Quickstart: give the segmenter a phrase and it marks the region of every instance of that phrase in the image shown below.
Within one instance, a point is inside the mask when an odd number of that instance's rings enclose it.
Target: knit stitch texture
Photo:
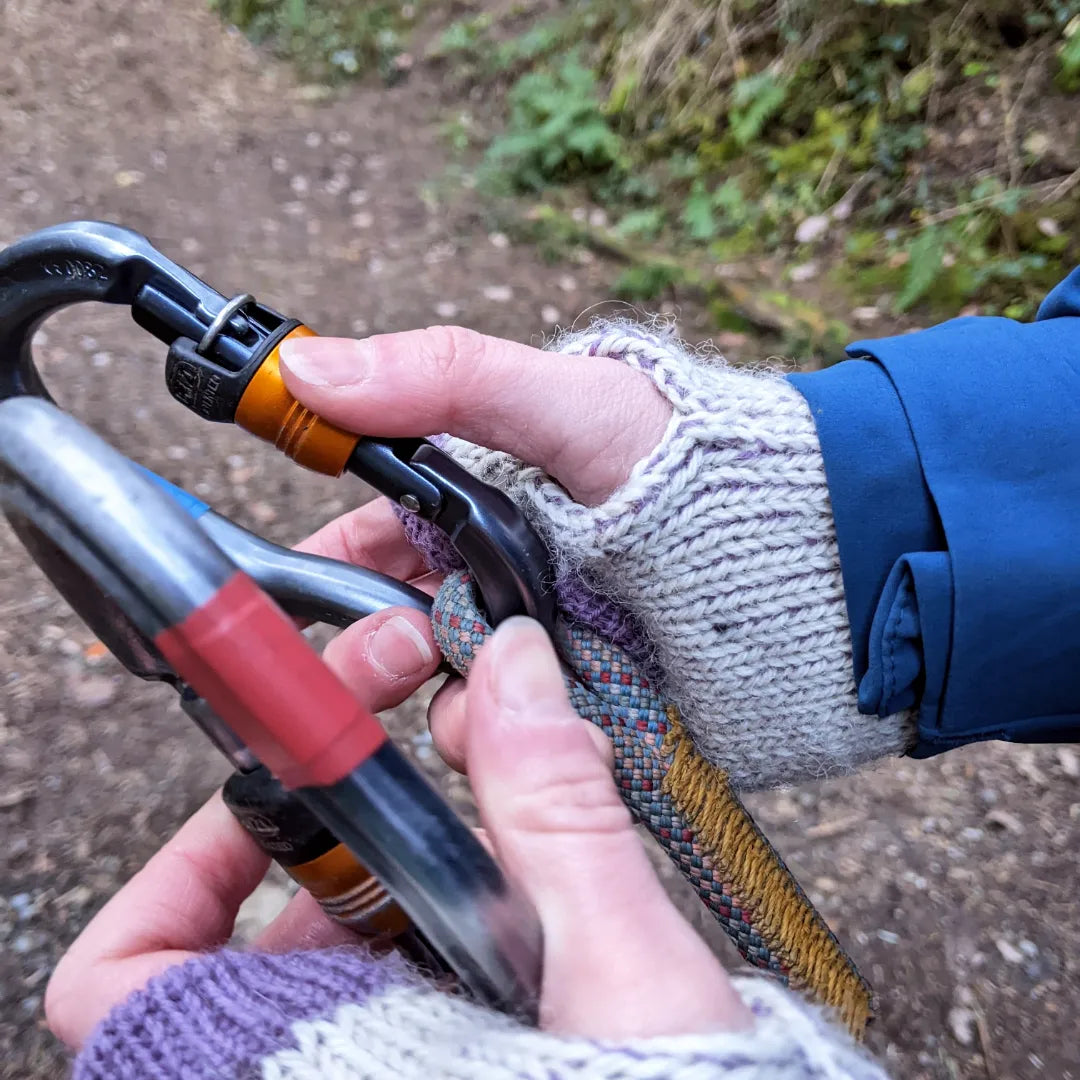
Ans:
[[[540,1033],[457,999],[415,989],[392,989],[359,1006],[342,1006],[330,1020],[302,1022],[294,1026],[297,1048],[278,1052],[264,1063],[263,1080],[444,1080],[719,1080],[886,1080],[880,1069],[821,1016],[799,1005],[793,996],[758,979],[736,980],[757,1021],[748,1032],[676,1036],[611,1043]]]
[[[811,412],[800,392],[778,373],[731,368],[716,357],[694,354],[672,337],[634,324],[600,323],[586,331],[559,338],[549,347],[565,355],[614,357],[649,377],[675,410],[662,442],[603,505],[585,508],[540,469],[456,438],[444,438],[443,447],[477,476],[510,494],[540,530],[557,558],[561,602],[579,606],[573,617],[597,629],[595,612],[624,611],[629,635],[620,643],[636,656],[651,655],[666,696],[677,704],[700,752],[729,773],[736,788],[750,790],[842,773],[884,756],[902,754],[914,743],[914,717],[909,712],[884,719],[859,713],[838,549],[822,456]],[[415,524],[411,534],[437,564],[446,557]]]
[[[375,958],[359,947],[270,955],[225,950],[202,956],[167,971],[113,1010],[97,1030],[75,1064],[75,1080],[359,1080],[713,1080],[885,1080],[884,1074],[846,1035],[791,994],[756,977],[734,980],[756,1020],[753,1030],[605,1043],[540,1033],[508,1018],[430,988],[395,957]]]
[[[364,949],[344,947],[280,954],[219,950],[170,968],[113,1010],[96,1029],[76,1060],[72,1080],[245,1080],[258,1076],[261,1059],[279,1049],[294,1045],[293,1022],[329,1015],[339,1004],[359,1002],[391,984],[416,979],[397,953],[375,962]]]

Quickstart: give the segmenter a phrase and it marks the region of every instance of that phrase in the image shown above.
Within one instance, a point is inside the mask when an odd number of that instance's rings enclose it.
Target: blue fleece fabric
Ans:
[[[919,757],[975,740],[1080,741],[1080,267],[1047,296],[1034,323],[982,317],[956,319],[926,331],[851,345],[848,361],[818,373],[790,377],[809,402],[820,437],[837,528],[861,710],[882,715],[919,704]]]

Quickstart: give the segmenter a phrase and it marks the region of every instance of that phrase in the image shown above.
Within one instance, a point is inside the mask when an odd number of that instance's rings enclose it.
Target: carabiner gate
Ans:
[[[36,327],[53,312],[72,303],[91,300],[128,305],[136,322],[168,346],[165,382],[172,396],[205,420],[236,423],[274,445],[303,466],[334,476],[349,470],[409,511],[429,520],[444,531],[472,573],[492,625],[514,614],[528,614],[553,631],[555,615],[552,575],[545,546],[510,499],[479,481],[427,440],[359,436],[336,427],[300,405],[285,388],[279,371],[278,346],[289,337],[312,335],[314,331],[243,294],[229,300],[157,250],[141,234],[100,222],[75,222],[44,229],[0,251],[0,398],[26,394],[49,397],[33,362],[31,340]]]

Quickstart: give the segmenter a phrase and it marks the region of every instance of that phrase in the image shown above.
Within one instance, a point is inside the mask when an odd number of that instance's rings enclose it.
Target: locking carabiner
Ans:
[[[50,403],[25,397],[0,402],[0,507],[21,540],[71,605],[132,672],[180,690],[185,707],[236,765],[246,770],[261,762],[305,803],[309,810],[378,877],[470,990],[486,1004],[535,1018],[539,992],[540,930],[534,911],[510,885],[483,846],[388,738],[379,723],[334,676],[275,603],[215,544],[186,507],[88,429]]]
[[[314,334],[310,329],[243,294],[228,299],[157,250],[141,235],[112,224],[75,221],[41,230],[0,251],[0,399],[25,394],[49,397],[34,363],[31,343],[35,329],[51,313],[69,304],[93,300],[130,306],[134,321],[169,346],[165,382],[172,396],[206,420],[235,423],[272,443],[303,466],[334,476],[349,470],[411,513],[431,521],[446,534],[471,571],[492,625],[514,614],[527,614],[552,631],[556,611],[548,551],[512,500],[479,481],[431,443],[420,438],[376,438],[343,431],[301,406],[284,387],[278,364],[278,346],[287,338]]]

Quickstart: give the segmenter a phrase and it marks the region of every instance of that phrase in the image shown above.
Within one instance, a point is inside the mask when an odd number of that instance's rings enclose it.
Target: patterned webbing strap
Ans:
[[[728,783],[727,774],[699,757],[673,706],[665,705],[628,656],[587,629],[560,621],[560,651],[574,673],[565,679],[574,708],[610,736],[615,750],[615,779],[630,810],[647,828],[690,883],[748,962],[796,989],[806,990],[837,1012],[855,1036],[861,1035],[872,1009],[872,991]],[[447,660],[465,676],[481,644],[492,631],[478,610],[470,577],[461,571],[448,577],[436,598],[432,616],[436,638]]]

